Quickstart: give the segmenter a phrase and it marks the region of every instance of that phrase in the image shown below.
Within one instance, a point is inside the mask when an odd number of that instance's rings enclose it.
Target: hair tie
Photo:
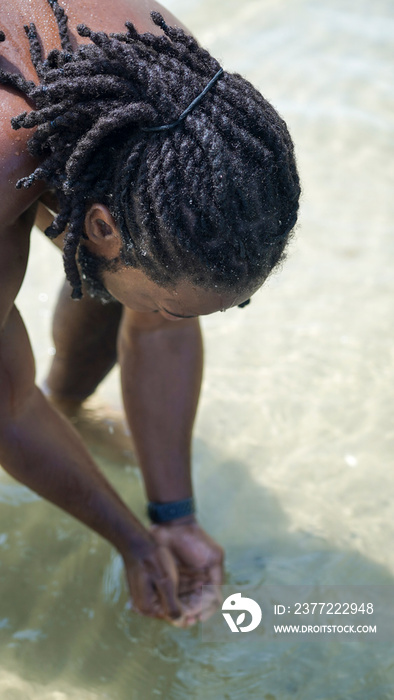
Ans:
[[[184,111],[176,121],[170,124],[160,126],[144,127],[140,127],[141,131],[151,132],[168,130],[173,128],[177,126],[180,122],[184,120],[187,115],[191,112],[193,108],[199,104],[206,94],[211,88],[218,79],[223,73],[223,68],[221,68],[210,81],[204,89],[190,104]]]

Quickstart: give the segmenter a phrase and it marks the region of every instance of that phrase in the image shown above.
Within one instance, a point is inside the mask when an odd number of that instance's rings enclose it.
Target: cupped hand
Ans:
[[[134,552],[132,557],[124,559],[127,579],[135,611],[147,616],[164,619],[170,622],[177,621],[181,627],[184,611],[178,596],[179,575],[174,557],[168,548],[155,541],[152,537],[138,552]]]
[[[223,582],[223,569],[224,551],[199,525],[194,519],[190,520],[186,519],[158,525],[151,525],[150,533],[158,544],[165,547],[171,554],[176,564],[178,576],[178,595],[183,607],[183,614],[180,621],[173,620],[174,625],[189,626],[200,620],[206,620],[212,615],[221,603],[222,599],[220,587]]]

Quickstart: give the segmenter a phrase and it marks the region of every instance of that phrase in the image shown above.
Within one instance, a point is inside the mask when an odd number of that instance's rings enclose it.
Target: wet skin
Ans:
[[[53,404],[69,400],[79,403],[91,393],[117,360],[120,364],[125,412],[132,432],[149,500],[165,502],[192,496],[190,446],[202,375],[202,341],[197,317],[229,308],[246,300],[256,289],[247,289],[241,294],[211,292],[196,288],[186,280],[170,290],[157,286],[141,272],[124,267],[116,272],[103,272],[103,284],[117,301],[105,306],[85,295],[80,302],[71,301],[67,283],[58,301],[53,324],[56,355],[46,383],[50,402],[35,384],[34,362],[26,330],[14,302],[23,280],[28,257],[30,231],[37,215],[37,224],[44,228],[52,217],[46,205],[51,199],[42,182],[27,190],[15,190],[15,181],[31,173],[37,163],[27,154],[26,143],[32,131],[12,131],[10,117],[33,107],[18,92],[1,86],[0,135],[0,463],[13,476],[102,535],[116,547],[123,557],[127,578],[135,609],[145,614],[188,625],[209,614],[212,601],[200,598],[201,583],[220,584],[223,579],[223,551],[191,516],[146,530],[100,473],[78,435]],[[55,21],[46,0],[5,0],[0,7],[0,26],[8,39],[0,45],[0,69],[22,73],[26,79],[37,80],[22,25],[35,21],[45,52],[60,45]],[[90,0],[68,0],[62,3],[69,17],[69,27],[75,42],[85,43],[75,32],[76,24],[84,22],[96,30],[123,31],[125,20],[132,20],[140,31],[160,32],[151,22],[144,3],[114,0],[109,13],[104,2]],[[120,237],[109,211],[99,203],[90,206],[85,219],[86,245],[90,252],[111,259],[119,256]],[[150,9],[160,9],[168,23],[181,24],[153,1]]]

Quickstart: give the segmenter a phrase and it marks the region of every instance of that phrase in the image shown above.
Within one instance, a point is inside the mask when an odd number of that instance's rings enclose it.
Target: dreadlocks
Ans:
[[[78,34],[91,40],[74,51],[67,31],[67,16],[56,0],[48,0],[57,21],[62,50],[52,49],[44,61],[35,25],[25,26],[32,60],[39,80],[38,84],[0,70],[0,83],[17,88],[33,101],[35,109],[12,118],[13,129],[38,127],[28,143],[29,152],[41,160],[34,173],[18,181],[17,188],[30,186],[37,180],[44,180],[56,192],[61,210],[45,234],[54,239],[68,227],[64,245],[64,265],[75,299],[83,295],[77,261],[84,237],[84,218],[89,204],[98,202],[107,206],[116,220],[123,243],[120,262],[140,269],[158,285],[171,286],[184,278],[206,288],[243,289],[263,280],[281,259],[297,216],[300,187],[290,136],[285,123],[271,106],[241,75],[223,73],[201,102],[176,128],[164,131],[150,128],[173,122],[221,68],[214,58],[181,29],[167,26],[160,13],[151,12],[152,21],[164,31],[159,37],[150,33],[139,34],[131,22],[126,22],[126,33],[95,32],[84,25],[77,26]]]

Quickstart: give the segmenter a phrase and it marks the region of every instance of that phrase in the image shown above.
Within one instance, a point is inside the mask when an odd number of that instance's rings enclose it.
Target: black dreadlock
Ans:
[[[284,255],[284,250],[296,221],[300,188],[291,139],[285,123],[271,106],[241,75],[224,73],[200,103],[174,130],[150,131],[145,128],[174,122],[220,68],[216,60],[182,29],[167,26],[160,13],[151,12],[152,21],[163,30],[163,35],[139,34],[131,22],[126,22],[126,33],[95,32],[84,25],[77,26],[78,34],[92,41],[73,50],[67,30],[67,16],[56,0],[48,0],[57,20],[62,50],[52,49],[44,61],[35,25],[25,26],[32,61],[39,79],[38,85],[21,77],[0,71],[0,84],[16,87],[32,100],[37,109],[12,118],[13,129],[38,127],[28,143],[29,152],[42,160],[34,173],[18,181],[17,188],[30,186],[35,180],[44,180],[57,195],[60,211],[45,233],[53,239],[68,227],[64,247],[64,266],[75,299],[83,295],[76,257],[84,235],[86,208],[95,201],[106,205],[115,218],[123,243],[120,262],[140,269],[160,286],[172,286],[185,277],[201,287],[243,290],[263,281]]]

